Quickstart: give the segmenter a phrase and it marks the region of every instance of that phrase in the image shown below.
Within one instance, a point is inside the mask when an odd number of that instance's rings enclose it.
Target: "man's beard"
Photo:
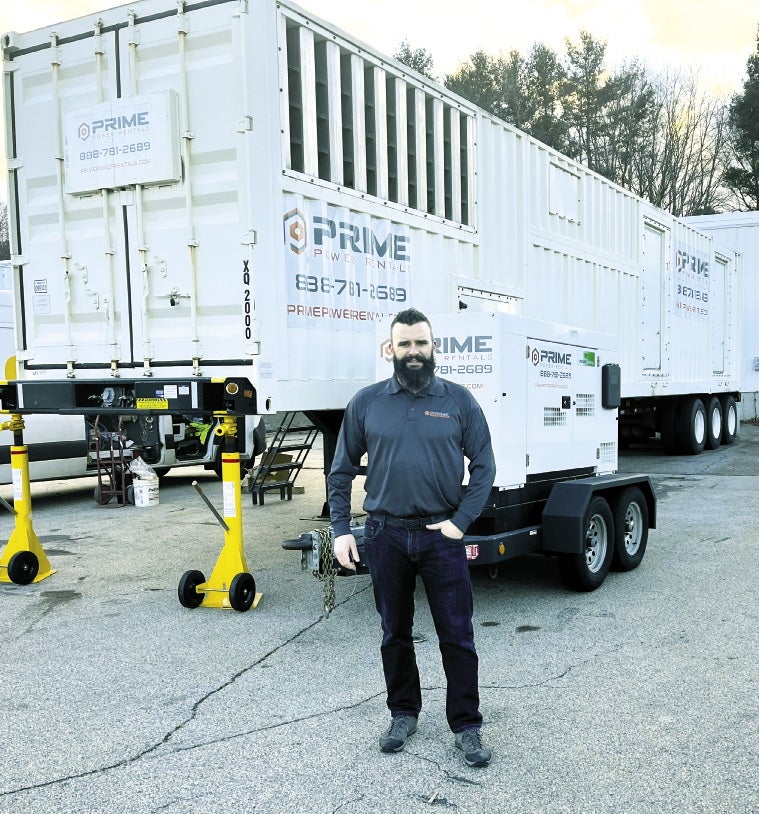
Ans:
[[[401,361],[394,355],[393,362],[396,376],[402,387],[414,393],[419,392],[428,388],[434,377],[435,363],[433,352],[428,359],[420,354],[404,357]],[[408,368],[407,363],[412,360],[421,362],[422,366],[418,368]]]

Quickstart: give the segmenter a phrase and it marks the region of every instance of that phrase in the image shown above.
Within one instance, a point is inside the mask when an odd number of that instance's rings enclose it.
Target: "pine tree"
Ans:
[[[759,26],[757,32],[757,48],[755,53],[748,58],[747,65],[748,77],[743,86],[743,93],[734,96],[730,108],[730,123],[733,133],[733,149],[736,162],[729,167],[725,174],[725,182],[742,202],[746,209],[753,210],[759,209]]]

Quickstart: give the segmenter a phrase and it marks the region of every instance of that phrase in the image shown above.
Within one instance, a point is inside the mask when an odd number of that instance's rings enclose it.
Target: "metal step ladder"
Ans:
[[[249,489],[253,497],[253,505],[263,505],[266,492],[279,490],[281,500],[292,500],[293,486],[320,431],[304,417],[302,413],[294,412],[283,413],[282,420],[264,454],[259,466],[249,479]]]

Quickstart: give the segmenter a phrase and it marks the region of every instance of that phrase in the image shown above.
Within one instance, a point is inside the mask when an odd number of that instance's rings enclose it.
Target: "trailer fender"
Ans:
[[[656,528],[656,500],[653,488],[648,476],[638,475],[611,475],[592,478],[586,478],[556,483],[553,487],[542,513],[542,543],[544,552],[575,554],[582,553],[585,545],[585,515],[589,504],[594,494],[601,494],[609,503],[613,511],[615,495],[628,486],[635,485],[640,488],[646,499],[649,517],[649,528]]]

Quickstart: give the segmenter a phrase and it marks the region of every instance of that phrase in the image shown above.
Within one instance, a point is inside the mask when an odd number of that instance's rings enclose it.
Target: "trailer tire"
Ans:
[[[39,570],[39,560],[35,553],[27,550],[28,551],[20,551],[11,556],[7,568],[8,577],[13,583],[21,585],[27,585],[33,582]]]
[[[196,587],[205,582],[205,578],[202,572],[198,570],[191,570],[184,573],[180,580],[178,587],[178,597],[180,604],[184,607],[191,609],[197,608],[202,602],[205,595],[196,591]]]
[[[236,575],[231,582],[229,590],[229,599],[231,607],[235,610],[241,612],[247,611],[251,606],[255,598],[256,590],[256,585],[254,577],[249,573],[243,572]]]
[[[593,591],[602,584],[610,569],[614,553],[614,520],[608,503],[604,497],[596,495],[591,500],[585,514],[583,526],[585,531],[583,552],[578,554],[559,554],[560,573],[565,584],[573,590],[586,591]]]
[[[697,455],[701,453],[705,447],[707,431],[707,421],[706,410],[702,400],[697,397],[689,397],[683,400],[677,413],[676,424],[676,431],[679,451],[683,454]]]
[[[613,511],[614,523],[614,553],[612,563],[612,570],[627,572],[637,568],[644,556],[648,538],[649,520],[648,504],[642,491],[637,487],[630,487],[623,491],[615,502]]]
[[[706,423],[705,448],[712,450],[717,449],[721,444],[723,433],[723,414],[721,402],[717,396],[711,396],[706,403]]]
[[[722,444],[727,445],[733,444],[737,438],[739,425],[737,405],[735,399],[732,395],[726,395],[721,397],[722,413]]]

